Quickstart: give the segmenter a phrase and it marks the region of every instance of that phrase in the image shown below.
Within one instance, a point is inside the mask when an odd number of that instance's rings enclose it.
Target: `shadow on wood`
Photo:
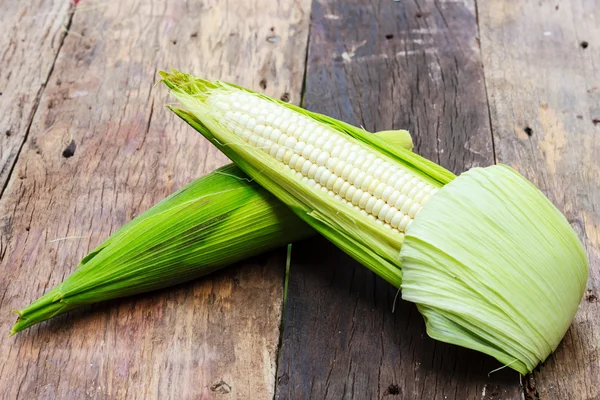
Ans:
[[[387,394],[401,394],[403,398],[454,398],[459,399],[474,398],[505,398],[519,382],[518,373],[509,369],[500,370],[488,377],[489,372],[501,366],[497,361],[481,353],[435,341],[426,335],[423,319],[414,304],[403,301],[399,295],[393,314],[392,309],[397,290],[322,238],[316,238],[294,244],[292,250],[292,264],[284,322],[283,345],[278,373],[278,398],[380,398]]]

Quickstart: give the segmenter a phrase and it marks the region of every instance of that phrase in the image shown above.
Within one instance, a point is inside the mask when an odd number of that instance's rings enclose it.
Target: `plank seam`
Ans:
[[[479,13],[478,0],[474,0],[475,13],[477,32],[477,41],[479,49],[479,52],[481,59],[483,85],[485,94],[488,117],[491,139],[492,148],[492,152],[494,160],[494,164],[498,164],[495,142],[494,133],[494,128],[492,122],[491,110],[490,101],[487,84],[485,66],[483,62],[483,54],[481,46],[481,33],[480,26]]]
[[[38,110],[43,93],[52,75],[58,58],[66,38],[68,35],[76,8],[75,3],[71,3],[68,13],[69,16],[63,33],[59,40],[58,47],[46,78],[38,90],[35,97],[33,106],[27,124],[24,137],[17,151],[6,179],[0,192],[0,199],[2,198],[8,186],[21,153],[30,133],[32,125]]]
[[[284,343],[285,321],[287,297],[288,293],[287,290],[289,282],[289,278],[291,271],[291,245],[289,243],[286,264],[286,268],[284,280],[284,288],[281,317],[279,340],[277,349],[273,396],[273,400],[277,400],[277,393],[281,355]],[[309,19],[307,33],[307,37],[304,61],[304,69],[301,90],[300,106],[304,108],[308,71],[308,61],[312,22],[312,10]]]

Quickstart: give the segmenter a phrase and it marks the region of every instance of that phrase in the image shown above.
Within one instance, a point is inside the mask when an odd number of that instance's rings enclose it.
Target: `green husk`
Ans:
[[[259,185],[248,178],[239,168],[231,164],[193,182],[159,203],[121,228],[83,259],[75,272],[62,283],[22,310],[15,311],[20,315],[11,332],[13,334],[50,318],[89,304],[167,287],[203,276],[237,261],[309,236],[316,233],[278,200]],[[390,140],[390,146],[413,146],[409,131],[400,130]],[[193,119],[188,121],[195,129],[202,131],[207,129]],[[173,109],[183,120],[188,120],[188,114],[184,110]],[[366,138],[374,138],[377,133]]]
[[[314,231],[295,216],[292,212],[256,183],[249,181],[246,175],[233,165],[228,165],[191,183],[156,205],[124,226],[83,259],[75,271],[62,283],[22,310],[16,311],[20,316],[10,332],[13,334],[40,322],[88,304],[166,287],[197,278],[240,260],[312,235]]]
[[[378,136],[389,143],[404,148],[411,151],[414,147],[412,137],[407,130],[386,130],[384,131],[379,131],[374,134]]]
[[[293,110],[350,136],[379,153],[382,158],[391,158],[424,180],[441,189],[423,208],[407,231],[405,240],[396,238],[384,229],[365,222],[365,217],[316,190],[310,190],[283,169],[280,162],[246,144],[225,125],[211,106],[212,96],[245,89],[221,82],[210,82],[176,71],[161,73],[163,81],[188,111],[177,110],[178,115],[199,131],[250,176],[287,205],[301,218],[348,254],[403,291],[403,298],[415,302],[426,321],[428,334],[434,338],[484,352],[523,374],[529,372],[555,349],[573,319],[587,281],[587,259],[582,245],[564,217],[530,182],[505,165],[472,170],[457,177],[433,163],[396,146],[391,146],[388,132],[367,141],[365,131],[333,119],[258,95],[254,95]]]

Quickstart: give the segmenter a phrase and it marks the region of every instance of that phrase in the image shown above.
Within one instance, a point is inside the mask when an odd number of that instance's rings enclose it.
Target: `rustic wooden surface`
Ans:
[[[593,0],[568,2],[503,2],[499,1],[481,2],[479,10],[482,49],[487,87],[489,95],[495,147],[498,161],[513,166],[534,182],[565,214],[585,245],[590,261],[588,289],[574,322],[555,354],[527,380],[527,390],[531,397],[545,399],[600,399],[600,391],[600,247],[600,2]]]
[[[222,155],[164,108],[170,101],[164,86],[155,86],[157,69],[174,67],[212,77],[232,80],[274,96],[286,96],[299,104],[303,77],[310,2],[250,1],[246,2],[96,1],[82,0],[74,7],[65,0],[60,7],[42,2],[17,8],[17,2],[0,1],[4,19],[6,6],[14,8],[17,55],[0,69],[3,96],[2,113],[12,116],[9,122],[2,121],[2,150],[18,151],[20,144],[5,148],[4,130],[9,129],[25,143],[0,203],[2,241],[0,290],[0,397],[7,399],[71,399],[94,398],[128,399],[273,398],[282,302],[285,252],[278,252],[201,281],[157,293],[113,302],[67,315],[8,339],[8,332],[16,316],[10,310],[26,305],[68,275],[81,257],[122,224],[184,184],[226,162]],[[22,12],[35,13],[43,22],[18,26]],[[74,10],[67,35],[59,22],[68,17],[69,6]],[[47,41],[66,34],[61,48],[52,47]],[[15,45],[8,41],[0,54],[10,55]],[[19,86],[14,81],[32,75]],[[12,101],[22,96],[27,102]]]
[[[555,355],[521,383],[518,374],[508,369],[486,375],[500,365],[489,357],[428,339],[416,307],[399,300],[391,313],[396,291],[320,238],[294,244],[286,307],[281,327],[285,252],[277,251],[202,280],[159,292],[116,301],[66,315],[10,338],[0,334],[0,397],[8,399],[150,398],[281,399],[522,399],[563,400],[600,398],[599,315],[600,211],[600,92],[599,71],[600,5],[594,0],[543,2],[420,0],[414,2],[363,0],[253,0],[246,2],[197,0],[185,2],[80,0],[76,5],[65,0],[30,3],[0,0],[0,21],[6,32],[0,39],[0,291],[0,331],[8,332],[14,319],[9,310],[21,307],[63,279],[84,254],[126,221],[187,182],[225,162],[222,155],[163,109],[169,100],[163,87],[154,87],[157,69],[173,67],[213,78],[227,79],[299,104],[303,93],[305,107],[375,130],[404,127],[412,131],[419,152],[456,172],[500,161],[511,165],[531,179],[563,210],[586,245],[590,259],[590,282],[575,322]]]
[[[72,6],[69,2],[60,0],[37,0],[32,2],[5,1],[1,2],[0,23],[3,33],[0,37],[0,111],[0,192],[1,196],[22,146],[38,106],[40,96],[48,81],[57,55],[61,49],[70,20]]]
[[[425,1],[397,2],[331,0],[313,3],[305,99],[305,107],[363,126],[372,131],[404,127],[413,132],[417,151],[456,172],[493,163],[490,125],[479,48],[476,40],[477,30],[474,3]],[[399,300],[395,312],[391,313],[396,290],[323,240],[314,240],[293,247],[292,264],[285,317],[285,330],[278,375],[278,399],[314,398],[319,399],[379,399],[394,395],[407,399],[520,399],[519,374],[508,369],[487,377],[487,373],[501,365],[489,357],[434,341],[426,335],[422,318],[414,306]]]

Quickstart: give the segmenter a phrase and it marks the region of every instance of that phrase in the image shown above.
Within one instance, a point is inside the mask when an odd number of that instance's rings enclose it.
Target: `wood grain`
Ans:
[[[274,96],[300,100],[308,26],[309,2],[233,1],[194,1],[182,2],[129,0],[119,2],[79,1],[67,36],[40,99],[28,136],[0,204],[2,251],[0,271],[0,393],[1,398],[78,399],[82,398],[123,399],[272,398],[274,389],[276,360],[281,314],[284,252],[258,259],[211,278],[176,288],[101,305],[55,319],[8,339],[7,335],[15,317],[9,311],[23,306],[63,280],[80,258],[128,220],[185,183],[227,161],[216,149],[163,108],[170,100],[164,87],[155,85],[157,69],[175,67],[214,79],[227,79]],[[40,61],[32,58],[10,66],[13,72],[34,72]]]
[[[573,324],[556,352],[528,380],[528,393],[531,398],[550,399],[600,399],[600,335],[600,302],[600,169],[598,165],[600,158],[600,58],[600,3],[593,0],[549,2],[528,1],[508,2],[495,0],[480,3],[479,18],[481,29],[481,42],[487,87],[489,95],[494,138],[498,161],[511,165],[533,181],[565,214],[587,248],[590,264],[588,288]]]
[[[414,134],[418,152],[456,172],[475,166],[492,164],[494,160],[486,96],[478,44],[475,8],[472,2],[449,2],[433,1],[399,2],[320,0],[313,3],[306,86],[305,107],[328,114],[373,131],[394,128],[407,128]],[[431,340],[426,335],[422,318],[414,305],[398,300],[395,312],[391,311],[397,291],[322,240],[315,239],[294,245],[285,317],[285,325],[278,376],[277,397],[281,399],[315,398],[320,399],[520,399],[519,374],[506,369],[488,377],[487,373],[501,365],[494,360],[481,354]]]
[[[0,183],[0,196],[1,196],[20,150],[29,132],[31,123],[38,106],[41,93],[46,85],[57,55],[61,49],[70,21],[72,7],[69,1],[53,0],[49,1],[41,0],[26,2],[3,0],[0,4],[0,24],[3,33],[0,37],[0,111]]]

